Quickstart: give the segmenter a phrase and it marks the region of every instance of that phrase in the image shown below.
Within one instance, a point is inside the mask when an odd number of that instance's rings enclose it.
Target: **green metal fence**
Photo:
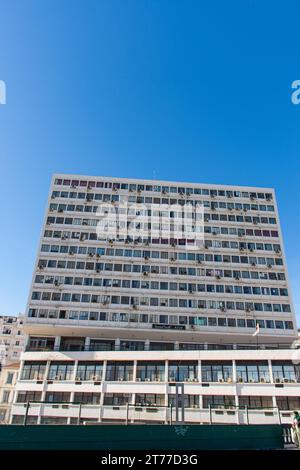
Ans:
[[[131,450],[229,450],[279,449],[284,447],[283,431],[280,425],[250,425],[246,426],[232,425],[139,425],[126,426],[122,425],[102,424],[95,426],[52,425],[36,426],[30,426],[6,425],[0,426],[0,450]]]

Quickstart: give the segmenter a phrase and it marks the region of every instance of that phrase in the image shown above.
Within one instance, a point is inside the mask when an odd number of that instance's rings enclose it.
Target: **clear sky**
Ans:
[[[291,103],[291,83],[300,78],[299,35],[300,3],[296,1],[229,0],[225,1],[157,0],[35,0],[1,0],[0,55],[0,79],[5,81],[7,89],[7,105],[0,105],[1,213],[0,252],[0,314],[14,314],[25,309],[51,175],[55,172],[142,178],[213,183],[267,186],[276,187],[296,310],[300,313],[299,195],[300,189],[299,137],[300,107]]]

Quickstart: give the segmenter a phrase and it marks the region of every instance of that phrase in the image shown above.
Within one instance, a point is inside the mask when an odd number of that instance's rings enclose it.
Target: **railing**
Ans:
[[[108,351],[175,351],[174,345],[170,345],[174,348],[165,348],[159,345],[154,348],[150,345],[150,346],[144,344],[136,346],[137,345],[127,345],[129,346],[111,344],[93,345],[88,346],[82,345],[78,346],[66,345],[60,345],[59,347],[53,346],[37,347],[27,346],[25,350],[27,352],[57,351],[70,352],[85,352]],[[291,343],[271,343],[269,344],[222,344],[224,345],[216,344],[199,344],[195,345],[195,348],[184,348],[180,347],[179,351],[218,350],[279,350],[277,349],[286,350],[292,349]]]
[[[291,426],[292,425],[284,424],[282,426],[283,431],[284,443],[286,445],[293,445],[294,443],[292,439]]]
[[[170,424],[176,424],[176,409],[174,405],[164,406],[151,403],[135,404],[112,404],[108,405],[75,403],[71,402],[29,402],[25,403],[13,403],[11,416],[17,415],[20,422],[16,423],[12,419],[12,424],[43,424],[43,418],[53,420],[53,424],[98,424],[111,422],[123,424],[153,423]],[[181,409],[179,409],[178,422],[192,425],[201,424],[237,424],[241,425],[264,424],[282,424],[286,443],[291,443],[290,428],[294,411],[281,410],[277,407],[255,408],[244,406],[226,405],[211,406],[207,408],[191,407],[184,407],[184,421],[182,421]]]

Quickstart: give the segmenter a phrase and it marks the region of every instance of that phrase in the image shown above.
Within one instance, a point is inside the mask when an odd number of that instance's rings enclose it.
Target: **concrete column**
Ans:
[[[145,351],[149,351],[150,349],[150,341],[151,340],[147,339],[145,341]]]
[[[45,402],[47,389],[48,385],[47,384],[47,380],[49,375],[50,365],[50,361],[47,361],[46,366],[43,383],[42,390],[41,398],[41,402]],[[40,405],[40,406],[38,419],[37,424],[40,424],[41,422],[41,412],[43,408],[43,404]]]
[[[232,363],[233,378],[233,382],[236,383],[237,381],[237,375],[236,364],[236,360],[233,360]]]
[[[201,360],[198,360],[198,377],[197,377],[199,382],[203,381],[202,380],[202,371]]]
[[[203,409],[203,395],[199,395],[199,408],[202,409]]]
[[[136,382],[137,372],[137,360],[134,360],[133,371],[133,382]]]
[[[29,347],[30,337],[28,334],[24,334],[24,351],[27,351],[28,347]]]
[[[54,350],[59,351],[61,342],[61,338],[60,336],[56,336],[55,339],[54,346]]]
[[[177,340],[174,344],[174,350],[179,350],[179,343]]]
[[[269,372],[270,380],[271,383],[274,383],[274,380],[272,366],[272,362],[270,358],[268,361]]]
[[[84,349],[85,351],[89,351],[90,345],[90,337],[86,337],[85,340],[85,344]]]
[[[102,378],[102,385],[104,381],[105,383],[106,377],[107,361],[105,361],[107,360],[103,361],[103,365]],[[102,386],[103,388],[103,385]]]
[[[167,384],[169,380],[168,376],[169,362],[167,359],[165,362],[165,381]]]
[[[120,338],[116,338],[115,343],[115,350],[118,351],[120,350]]]
[[[73,376],[71,380],[74,381],[76,380],[77,372],[78,364],[78,360],[75,360],[74,368],[73,372]]]

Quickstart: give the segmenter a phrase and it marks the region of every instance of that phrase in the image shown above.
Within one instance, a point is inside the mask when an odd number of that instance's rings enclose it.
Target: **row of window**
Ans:
[[[99,272],[103,270],[107,271],[128,272],[150,273],[152,268],[158,273],[160,269],[162,274],[187,275],[196,275],[196,268],[178,267],[168,265],[164,267],[160,266],[155,266],[148,264],[144,265],[136,264],[107,263],[90,261],[71,261],[51,259],[39,259],[38,266],[41,269],[46,267],[50,268],[65,269],[87,270]],[[254,257],[242,256],[220,255],[204,254],[198,256],[198,263],[206,262],[215,263],[249,264],[254,267],[257,265],[270,268],[274,266],[283,266],[283,260],[280,258],[276,258]],[[74,255],[74,253],[70,248],[69,253]],[[232,276],[226,276],[224,271],[224,277],[234,277]],[[171,257],[170,261],[173,261]],[[174,257],[174,263],[176,261]]]
[[[231,361],[202,361],[200,367],[197,361],[169,361],[167,368],[164,361],[137,361],[136,374],[134,378],[134,365],[132,361],[107,361],[106,366],[105,381],[156,381],[183,382],[187,381],[194,382],[219,382],[233,382],[233,366]],[[76,367],[75,362],[51,361],[46,378],[46,362],[25,361],[21,374],[21,380],[46,380],[55,381],[59,380],[78,381],[90,381],[99,382],[104,380],[103,372],[104,368],[103,362],[85,362],[79,361]],[[271,381],[268,361],[236,361],[235,370],[237,382],[251,383],[267,383]],[[272,361],[272,373],[274,382],[285,381],[295,383],[300,381],[300,366],[287,361]]]
[[[250,211],[275,212],[275,206],[268,204],[264,204],[232,202],[199,200],[174,199],[154,197],[156,198],[148,197],[127,195],[105,194],[99,193],[95,194],[91,193],[81,193],[61,191],[53,191],[51,197],[53,199],[59,198],[66,199],[78,199],[84,204],[64,203],[55,203],[51,202],[49,206],[49,210],[55,210],[62,211],[66,210],[82,212],[97,212],[99,206],[86,206],[86,202],[101,201],[101,205],[107,204],[107,208],[111,208],[111,203],[118,203],[117,206],[122,212],[126,207],[130,210],[144,210],[146,207],[146,212],[143,212],[144,215],[151,215],[152,208],[156,213],[159,209],[164,214],[167,210],[176,211],[180,214],[183,206],[188,207],[190,211],[195,207],[201,207],[214,210],[219,209],[225,209],[229,211],[233,210],[246,212]]]
[[[269,244],[265,244],[258,242],[256,243],[252,242],[248,243],[244,242],[240,243],[234,241],[224,240],[222,241],[218,239],[212,240],[207,240],[206,238],[203,247],[208,248],[212,247],[217,248],[240,249],[238,248],[264,250],[270,251]],[[97,233],[95,232],[75,232],[56,230],[45,230],[44,235],[45,238],[58,238],[64,240],[70,239],[80,241],[87,241],[85,240],[93,241],[98,240]],[[186,244],[186,239],[166,239],[162,238],[155,239],[143,238],[139,237],[134,239],[125,239],[125,245],[132,242],[136,245],[140,243],[147,245],[151,243],[165,245],[169,244],[175,247],[177,243],[181,246]],[[244,230],[240,229],[239,233],[239,237],[250,236],[262,236],[262,231],[249,229]],[[134,251],[130,249],[124,250],[124,254],[117,254],[122,252],[122,249],[116,249],[116,254],[109,256],[134,256],[125,254]],[[276,244],[273,244],[274,251],[280,253],[280,245]],[[278,232],[272,231],[271,237],[278,237]],[[229,235],[236,235],[237,233],[236,229],[232,229],[236,232]],[[181,256],[188,254],[186,253],[177,253]],[[99,250],[103,250],[105,248],[99,248]],[[82,255],[87,252],[82,251]],[[198,255],[194,253],[188,253],[189,254]],[[88,248],[86,247],[79,247],[82,248]]]
[[[82,303],[90,303],[108,305],[127,305],[133,307],[143,306],[158,307],[205,309],[221,309],[225,306],[225,302],[221,300],[181,298],[175,298],[139,296],[102,295],[79,293],[67,293],[43,291],[38,291],[34,290],[30,298],[34,301],[44,301]],[[250,302],[241,302],[226,301],[226,305],[232,310],[255,310],[262,311],[291,312],[289,304],[254,303]]]
[[[284,288],[257,286],[251,286],[212,284],[202,284],[179,282],[174,282],[139,280],[118,279],[106,278],[89,278],[54,276],[47,276],[37,275],[35,278],[35,284],[53,284],[57,286],[66,285],[71,285],[91,287],[138,289],[165,290],[166,291],[185,291],[191,293],[202,292],[227,294],[248,295],[288,296],[288,289]],[[217,274],[216,277],[221,278],[222,274]]]
[[[240,408],[273,408],[273,400],[272,396],[238,396],[238,405],[236,405],[235,396],[227,395],[202,395],[202,409],[234,408],[238,406]],[[46,392],[44,403],[68,403],[88,405],[95,405],[100,404],[101,393],[89,393],[85,392],[81,393],[75,392],[73,401],[71,403],[71,396],[70,392]],[[136,393],[134,402],[135,406],[154,406],[163,407],[166,403],[166,397],[168,406],[175,406],[176,397],[172,393],[166,396],[162,394],[146,394]],[[120,406],[132,403],[133,398],[131,394],[112,393],[104,393],[103,406]],[[276,406],[282,410],[293,410],[300,407],[300,397],[276,397]],[[42,396],[42,392],[33,392],[19,391],[16,399],[16,403],[36,402],[41,402]],[[184,408],[200,408],[200,395],[185,395],[184,400]]]
[[[156,259],[168,259],[170,252],[146,249],[142,250],[136,249],[130,249],[97,247],[75,246],[75,252],[82,255],[90,255],[126,257],[146,257]],[[205,240],[204,246],[205,248],[242,250],[256,251],[273,251],[280,255],[281,251],[281,248],[279,244],[252,242],[240,242],[215,239],[213,240]],[[173,252],[177,260],[187,260],[194,261],[198,259],[199,253],[185,252]],[[64,240],[70,239],[72,232],[50,231],[45,231],[44,237],[56,238],[60,238]],[[43,244],[40,251],[49,252],[68,252],[65,245],[59,245]],[[88,237],[88,233],[84,234]]]
[[[128,220],[116,222],[115,229],[123,233],[128,230],[129,235],[132,230],[138,235],[148,236],[159,237],[161,232],[166,232],[166,236],[179,233],[181,237],[185,234],[191,234],[190,239],[195,232],[205,233],[237,235],[239,229],[234,227],[222,227],[195,225],[191,222],[184,222],[184,231],[182,221],[178,221],[177,224],[171,224],[166,221],[165,223],[161,222],[153,223],[137,221],[130,222],[130,228],[128,225]],[[54,224],[61,225],[70,225],[81,226],[98,227],[101,221],[101,216],[97,219],[76,217],[48,216],[45,224],[50,225]],[[233,216],[224,216],[224,219],[221,218],[217,220],[231,222],[243,223],[247,222],[256,224],[260,223],[265,224],[275,224],[277,223],[275,218],[259,217],[254,217],[248,216],[249,221],[245,220],[244,216]],[[261,236],[255,233],[261,233],[265,236],[268,237],[272,236],[270,230],[262,230],[258,229],[254,231],[255,236]],[[204,217],[205,222],[209,221],[208,217]]]
[[[148,274],[172,275],[181,276],[197,276],[197,278],[210,278],[214,277],[218,279],[222,278],[229,279],[233,278],[236,280],[247,280],[251,279],[256,280],[273,281],[286,281],[285,273],[268,271],[268,272],[247,271],[215,269],[193,268],[179,268],[171,266],[159,266],[151,265],[149,268],[147,265],[147,270],[143,271],[144,277]],[[99,286],[103,285],[101,278],[95,277],[78,277],[48,274],[48,275],[37,274],[35,278],[35,283],[41,283],[59,285],[64,284],[68,285],[87,286]],[[131,279],[122,279],[122,285],[130,287]],[[128,272],[125,269],[123,264],[124,272]],[[137,282],[141,283],[145,280]],[[115,268],[114,271],[118,271]],[[154,286],[156,284],[150,284]],[[141,272],[142,270],[137,271]]]
[[[143,191],[157,192],[192,195],[190,194],[201,195],[209,195],[212,197],[239,197],[255,199],[260,199],[273,200],[273,194],[268,192],[269,193],[262,192],[237,190],[211,189],[195,187],[193,188],[189,187],[162,185],[155,185],[138,183],[112,182],[93,180],[95,181],[88,180],[55,178],[54,184],[60,186],[69,186],[72,188],[85,188],[87,189],[100,188],[116,190]]]
[[[148,323],[156,326],[171,325],[182,325],[183,330],[186,325],[221,327],[254,328],[258,322],[260,328],[275,329],[287,329],[289,330],[294,328],[292,321],[283,320],[259,319],[232,318],[195,316],[173,315],[145,314],[133,313],[76,311],[74,310],[68,311],[64,310],[40,309],[30,308],[28,314],[29,318],[47,318],[52,319],[56,318],[63,319],[85,321],[97,321],[141,323]],[[223,311],[227,310],[227,306],[225,302]]]
[[[105,213],[126,214],[132,216],[153,217],[153,223],[155,218],[164,220],[171,219],[199,219],[200,214],[196,214],[196,209],[208,208],[214,211],[218,209],[224,209],[232,212],[233,210],[246,212],[251,211],[274,212],[274,206],[267,206],[263,204],[244,204],[220,202],[212,202],[206,201],[198,202],[193,205],[191,200],[187,205],[184,201],[178,201],[175,199],[167,199],[137,198],[129,196],[128,201],[125,196],[120,198],[121,207],[119,204],[119,197],[108,195],[102,198],[102,193],[96,199],[114,203],[110,206],[98,205],[76,204],[58,204],[52,202],[49,206],[49,212],[79,212],[96,213],[99,211]],[[212,220],[218,220],[234,222],[254,222],[268,223],[267,217],[261,217],[267,221],[262,220],[257,216],[245,216],[229,214],[213,214],[204,212],[204,217],[205,221]],[[87,194],[86,202],[91,202],[92,198]]]

